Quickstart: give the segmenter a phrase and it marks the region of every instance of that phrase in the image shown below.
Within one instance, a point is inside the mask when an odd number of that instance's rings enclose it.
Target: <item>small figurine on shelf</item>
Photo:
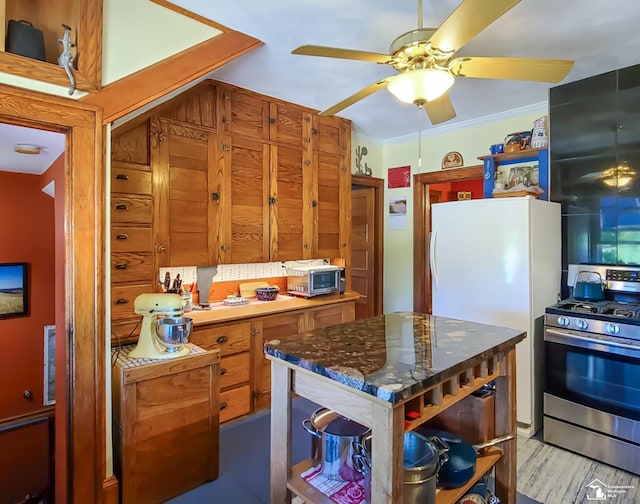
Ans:
[[[547,147],[548,143],[547,128],[547,117],[546,115],[534,121],[534,126],[532,132],[531,147],[536,148],[540,148]]]
[[[63,38],[58,40],[62,45],[62,52],[58,59],[58,65],[64,68],[70,81],[70,85],[68,91],[68,95],[73,95],[75,88],[75,79],[72,72],[73,62],[73,56],[71,53],[71,48],[76,46],[71,42],[70,32],[71,28],[67,25],[63,24],[64,31]]]

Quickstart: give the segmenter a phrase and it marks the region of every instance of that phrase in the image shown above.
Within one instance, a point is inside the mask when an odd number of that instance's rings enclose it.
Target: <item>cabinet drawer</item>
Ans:
[[[220,415],[219,419],[220,423],[224,422],[249,413],[250,411],[250,389],[249,385],[236,388],[220,393]]]
[[[152,195],[152,175],[150,171],[144,171],[121,167],[119,167],[113,162],[111,169],[111,189],[112,193],[143,194]]]
[[[151,196],[137,196],[113,195],[111,199],[111,222],[117,223],[151,224],[153,216],[153,202]]]
[[[139,284],[141,285],[125,286],[112,286],[111,293],[111,309],[112,319],[117,319],[134,318],[139,317],[134,311],[134,299],[140,294],[153,292],[153,286],[150,284]]]
[[[111,279],[113,283],[130,282],[153,282],[153,256],[151,252],[140,252],[138,253],[113,253],[111,256]]]
[[[220,349],[220,355],[223,356],[248,351],[250,347],[250,331],[251,327],[249,322],[235,324],[205,327],[194,329],[190,341],[206,350],[216,349]]]
[[[242,353],[233,355],[222,358],[220,362],[220,389],[223,389],[238,385],[249,381],[250,365],[250,356],[249,352],[244,352]]]
[[[151,252],[153,249],[153,234],[151,228],[137,227],[125,227],[113,226],[111,229],[111,248],[112,252],[129,252],[146,251]]]

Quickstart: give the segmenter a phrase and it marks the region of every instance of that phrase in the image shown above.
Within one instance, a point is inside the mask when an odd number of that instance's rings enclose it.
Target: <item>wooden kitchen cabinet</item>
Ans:
[[[219,372],[220,394],[219,413],[221,423],[251,412],[251,396],[250,377],[251,355],[250,351],[253,334],[251,322],[240,322],[238,323],[198,326],[193,329],[190,341],[194,344],[207,350],[219,350],[221,355]]]
[[[166,360],[128,359],[128,353],[134,346],[127,346],[113,350],[115,363],[112,374],[114,458],[114,469],[121,486],[123,504],[132,503],[138,504],[163,502],[197,486],[217,478],[219,449],[219,350],[206,351],[191,344],[191,354],[184,357]]]

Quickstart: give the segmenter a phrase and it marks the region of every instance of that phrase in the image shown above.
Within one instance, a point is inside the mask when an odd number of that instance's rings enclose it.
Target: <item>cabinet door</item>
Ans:
[[[306,142],[310,142],[310,138],[307,132],[305,135],[305,123],[311,122],[311,116],[302,108],[289,103],[279,102],[275,101],[270,103],[270,115],[269,119],[270,133],[270,139],[272,142],[288,144],[300,147]]]
[[[296,334],[304,330],[305,322],[305,313],[286,313],[260,318],[252,322],[252,360],[253,380],[252,385],[253,395],[253,411],[270,407],[270,399],[271,383],[270,379],[271,373],[270,361],[265,358],[263,350],[264,342],[287,335]]]
[[[313,241],[313,214],[312,210],[313,178],[314,170],[307,158],[303,148],[280,145],[272,145],[271,150],[271,174],[270,179],[271,195],[275,203],[271,207],[270,231],[271,237],[271,246],[270,261],[276,261],[295,260],[311,256]]]
[[[193,330],[190,341],[196,345],[208,350],[220,349],[220,354],[222,357],[250,350],[251,327],[249,322],[240,322],[242,323],[197,327]]]
[[[323,152],[331,153],[342,156],[345,152],[345,129],[342,119],[332,116],[321,116],[315,115],[314,120],[313,133],[314,149]]]
[[[214,183],[215,187],[220,189],[220,193],[217,235],[214,240],[217,244],[217,263],[248,263],[269,261],[269,144],[237,135],[231,136],[225,134],[221,147],[221,153]]]
[[[230,87],[219,86],[217,105],[220,117],[218,122],[220,131],[227,134],[244,136],[260,141],[267,141],[269,137],[269,101],[260,95]]]
[[[355,302],[345,302],[327,306],[313,310],[309,310],[307,313],[306,330],[311,330],[323,328],[332,325],[355,320]]]
[[[212,204],[209,189],[209,167],[216,158],[217,146],[217,135],[212,131],[163,119],[154,121],[152,127],[152,136],[158,139],[153,148],[153,167],[159,190],[158,206],[159,224],[156,237],[156,245],[166,248],[161,255],[160,266],[193,265],[207,265],[215,263],[214,252],[210,246],[210,223],[213,219],[216,208]]]
[[[317,165],[317,233],[315,247],[313,256],[319,258],[330,258],[343,257],[343,250],[340,232],[340,218],[345,216],[341,216],[341,183],[343,163],[343,156],[330,153],[316,152]]]

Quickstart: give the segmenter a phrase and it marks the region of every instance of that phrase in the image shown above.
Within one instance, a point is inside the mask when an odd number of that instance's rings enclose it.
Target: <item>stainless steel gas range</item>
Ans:
[[[565,299],[545,310],[544,336],[545,366],[543,437],[545,441],[640,475],[640,267],[588,265],[569,265],[568,285],[574,290],[579,272],[592,272],[592,278],[583,273],[579,278],[595,282],[600,275],[604,287],[600,293],[597,289],[581,290],[582,298]]]

